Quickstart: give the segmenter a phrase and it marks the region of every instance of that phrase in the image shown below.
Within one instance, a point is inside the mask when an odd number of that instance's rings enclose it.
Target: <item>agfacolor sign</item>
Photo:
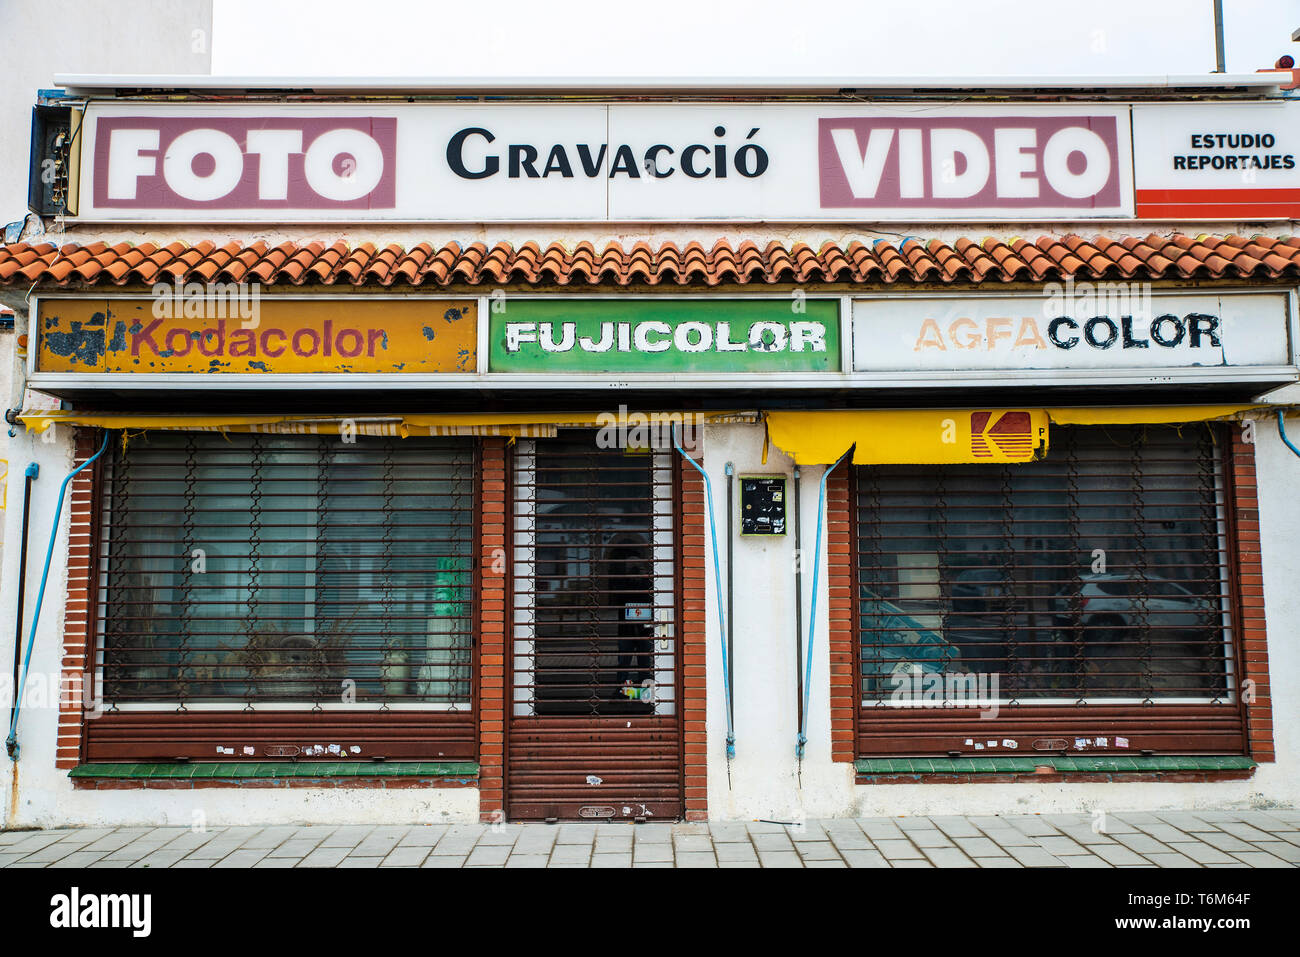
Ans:
[[[916,373],[990,371],[1021,373],[1043,370],[1181,370],[1287,366],[1291,363],[1286,294],[1236,294],[1154,295],[1141,284],[1069,284],[1047,286],[1042,296],[923,298],[855,301],[853,309],[854,371]]]
[[[505,373],[675,373],[820,372],[840,370],[838,302],[825,300],[533,300],[506,301],[505,308],[489,316],[489,371]]]

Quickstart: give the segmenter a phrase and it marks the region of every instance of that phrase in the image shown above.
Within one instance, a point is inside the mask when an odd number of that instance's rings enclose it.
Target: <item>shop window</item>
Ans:
[[[459,439],[292,436],[151,433],[131,438],[105,469],[102,505],[99,668],[103,705],[109,711],[292,708],[469,709],[472,693],[474,506],[474,446]]]
[[[1211,723],[1218,748],[1241,728],[1235,687],[1225,482],[1218,435],[1208,426],[1057,428],[1045,461],[1007,466],[865,467],[855,471],[861,750],[952,753],[973,747],[973,737],[958,731],[968,717],[977,732],[990,717],[1012,723],[1028,735],[1056,733],[1091,750],[1144,750],[1189,749]],[[1154,726],[1182,707],[1187,719]]]

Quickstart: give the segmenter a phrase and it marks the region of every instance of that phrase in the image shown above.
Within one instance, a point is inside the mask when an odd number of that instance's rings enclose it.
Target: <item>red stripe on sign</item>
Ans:
[[[1218,188],[1214,189],[1144,189],[1135,191],[1137,217],[1146,218],[1170,218],[1193,217],[1222,218],[1236,217],[1255,218],[1295,218],[1300,215],[1300,188]]]
[[[1138,189],[1135,194],[1140,201],[1155,202],[1180,202],[1184,203],[1201,202],[1213,203],[1220,202],[1239,202],[1246,200],[1253,202],[1284,202],[1300,200],[1300,188],[1275,188],[1233,187],[1196,189],[1187,188],[1173,189]]]

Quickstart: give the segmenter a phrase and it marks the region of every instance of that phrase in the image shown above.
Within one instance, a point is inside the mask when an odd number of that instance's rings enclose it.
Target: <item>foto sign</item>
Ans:
[[[622,300],[509,299],[494,304],[489,316],[489,373],[755,373],[832,372],[841,369],[837,301],[794,298],[780,300]]]
[[[396,118],[343,115],[274,118],[255,115],[211,116],[198,123],[186,116],[109,116],[98,118],[93,160],[92,201],[96,207],[123,209],[304,209],[393,210],[396,204]]]
[[[921,373],[1004,372],[1010,375],[1038,371],[1096,370],[1100,371],[1221,369],[1290,366],[1287,295],[1283,293],[1227,293],[1156,295],[1141,284],[1070,284],[1051,284],[1038,296],[915,297],[855,301],[853,308],[854,372]]]
[[[477,350],[477,302],[473,300],[342,300],[230,299],[184,295],[185,286],[174,295],[160,294],[151,299],[43,298],[38,301],[36,373],[141,374],[184,373],[217,377],[230,374],[415,373],[475,373]]]

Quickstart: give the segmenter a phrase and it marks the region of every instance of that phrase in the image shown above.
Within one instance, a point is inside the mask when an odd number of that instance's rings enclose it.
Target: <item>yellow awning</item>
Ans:
[[[686,428],[727,421],[758,421],[756,412],[657,412],[497,413],[432,414],[284,415],[172,415],[33,410],[18,415],[30,432],[42,433],[52,425],[68,425],[120,430],[164,430],[293,434],[338,434],[346,430],[362,435],[424,436],[471,435],[531,437],[552,437],[558,428],[624,428],[630,433],[643,426],[664,427],[674,423]]]
[[[1225,418],[1256,409],[1269,407],[1255,404],[1231,405],[1124,406],[1108,407],[1052,408],[1046,410],[1053,424],[1060,425],[1145,424],[1160,424],[1207,421]]]
[[[835,462],[851,445],[855,445],[854,464],[950,464],[972,462],[1000,463],[1032,460],[1046,453],[1049,419],[1042,409],[929,409],[925,410],[796,411],[766,412],[769,440],[799,464],[827,464]]]
[[[1159,424],[1223,419],[1256,409],[1277,407],[1252,404],[1230,405],[1141,406],[910,410],[811,410],[766,412],[765,417],[769,441],[799,464],[831,464],[856,443],[853,462],[859,465],[989,463],[1026,462],[1046,455],[1051,425]]]

